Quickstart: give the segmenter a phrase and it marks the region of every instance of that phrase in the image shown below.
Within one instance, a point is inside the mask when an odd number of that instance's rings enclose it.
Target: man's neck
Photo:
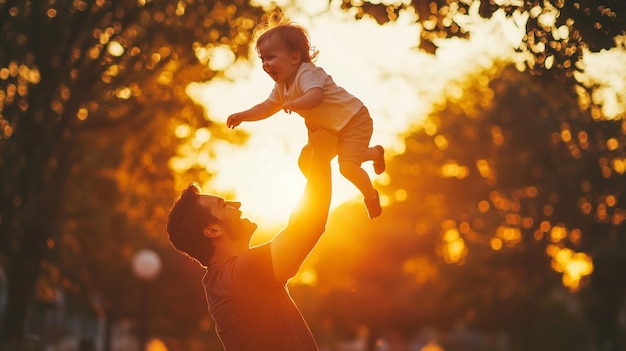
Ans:
[[[210,265],[217,264],[221,264],[229,260],[233,257],[241,255],[249,250],[249,245],[233,241],[224,241],[222,242],[216,243],[214,253],[210,261]]]

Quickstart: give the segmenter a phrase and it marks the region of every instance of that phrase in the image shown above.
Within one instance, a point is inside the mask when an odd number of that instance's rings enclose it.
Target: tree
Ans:
[[[56,248],[68,245],[64,240],[86,234],[76,232],[74,223],[82,218],[94,219],[90,210],[108,208],[98,220],[110,219],[104,224],[110,233],[121,227],[115,218],[129,209],[124,204],[141,205],[146,203],[145,193],[159,194],[171,201],[172,177],[166,166],[177,142],[172,130],[179,124],[214,127],[203,119],[201,111],[185,94],[184,89],[189,82],[209,79],[216,73],[207,66],[211,49],[224,45],[238,56],[247,56],[250,33],[261,10],[238,0],[228,2],[192,0],[182,2],[105,0],[101,1],[26,1],[8,0],[0,3],[0,21],[2,28],[0,39],[0,168],[2,172],[0,203],[0,261],[6,268],[9,285],[7,313],[1,323],[0,341],[18,339],[23,335],[26,313],[33,300],[35,282],[40,275],[43,263],[59,252]],[[135,180],[138,172],[161,181],[146,181],[131,186],[121,180]],[[114,195],[120,182],[123,189],[130,189],[122,205],[116,202]],[[130,159],[141,161],[129,167]],[[118,173],[120,167],[130,172]],[[155,215],[163,214],[162,207]]]
[[[526,65],[535,74],[553,74],[564,77],[572,77],[574,72],[581,69],[578,63],[586,49],[595,52],[624,44],[622,39],[620,43],[617,37],[626,34],[626,4],[619,0],[589,0],[571,1],[557,0],[541,1],[537,0],[517,1],[472,0],[468,1],[448,0],[413,0],[408,3],[390,5],[377,1],[354,2],[349,0],[344,0],[341,6],[345,9],[357,8],[355,18],[361,18],[368,14],[380,24],[394,21],[402,10],[413,9],[417,15],[417,24],[423,29],[420,33],[420,49],[430,53],[435,53],[437,48],[436,40],[447,38],[468,38],[471,34],[463,26],[463,17],[475,9],[482,18],[490,18],[497,12],[501,11],[508,17],[523,18],[527,16],[526,33],[520,46],[517,50],[527,55]]]
[[[595,337],[597,345],[616,350],[623,349],[623,336],[616,313],[623,304],[626,288],[624,281],[624,225],[625,178],[623,146],[626,139],[623,120],[594,119],[592,111],[580,107],[576,96],[566,82],[528,74],[506,65],[450,82],[464,92],[435,107],[422,127],[405,138],[405,151],[388,163],[389,181],[380,192],[391,201],[378,222],[359,225],[345,219],[355,216],[348,207],[334,214],[315,261],[321,291],[332,291],[322,298],[321,315],[348,325],[368,324],[376,334],[387,328],[403,331],[410,337],[421,327],[432,326],[451,331],[457,323],[482,332],[507,333],[522,350],[584,349],[586,342]],[[572,300],[582,306],[582,312],[574,313],[567,308]],[[340,263],[329,257],[342,257]]]
[[[490,108],[502,116],[494,116],[475,103],[472,107],[460,102],[452,103],[431,120],[428,128],[435,131],[433,140],[426,134],[407,139],[407,153],[425,153],[424,159],[404,169],[409,174],[420,173],[449,172],[447,179],[418,188],[402,188],[402,194],[420,194],[420,189],[429,192],[435,184],[456,189],[455,194],[432,196],[431,200],[448,210],[452,207],[461,217],[449,222],[458,228],[449,228],[450,238],[464,237],[462,228],[470,230],[465,236],[485,240],[485,235],[476,235],[476,225],[500,237],[486,244],[499,246],[518,245],[507,241],[528,243],[528,235],[542,238],[552,256],[571,259],[584,271],[576,273],[567,272],[568,263],[551,261],[552,266],[563,273],[566,284],[584,284],[585,305],[593,322],[598,347],[619,350],[625,339],[618,329],[617,312],[624,299],[623,275],[624,227],[623,151],[624,139],[624,119],[607,120],[592,97],[597,86],[583,81],[577,73],[585,71],[581,59],[587,50],[592,52],[624,46],[626,3],[616,0],[588,1],[424,1],[416,0],[406,4],[392,5],[371,1],[358,2],[344,1],[341,8],[355,10],[355,17],[372,16],[380,24],[395,20],[403,9],[414,9],[420,29],[420,49],[436,53],[438,39],[470,36],[463,24],[466,15],[474,11],[484,18],[490,18],[498,12],[525,24],[525,35],[520,46],[515,49],[525,55],[525,67],[530,73],[545,77],[537,81],[540,91],[517,88],[509,90],[501,79],[495,79],[483,96],[497,96],[499,101],[509,100],[503,105]],[[497,149],[506,157],[485,153],[481,158],[462,161],[477,144],[488,139],[504,143]],[[444,119],[454,115],[467,115],[474,127],[450,128]],[[486,177],[486,182],[499,189],[480,195],[481,188],[467,184],[475,176]],[[565,100],[547,101],[548,97],[561,96],[559,88],[572,95]],[[594,259],[593,275],[580,281],[589,270],[587,254]],[[456,258],[464,262],[467,246],[464,247]],[[500,96],[518,89],[524,95]],[[459,142],[465,146],[453,150],[451,144]],[[491,118],[501,121],[496,124],[483,124]],[[439,160],[440,164],[427,162],[428,156]],[[483,199],[477,203],[467,202],[468,198]],[[557,88],[553,78],[565,82]],[[451,247],[462,247],[453,239]],[[574,89],[583,97],[578,101]],[[543,120],[527,119],[539,115]],[[550,135],[535,133],[550,130]],[[463,194],[463,201],[458,201],[458,194]],[[474,117],[483,113],[479,121]],[[542,104],[542,109],[532,108]],[[523,119],[527,124],[518,125]],[[520,226],[523,230],[510,228]]]

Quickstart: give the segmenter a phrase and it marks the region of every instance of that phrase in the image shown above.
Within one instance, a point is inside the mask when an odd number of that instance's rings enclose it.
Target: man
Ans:
[[[336,138],[328,132],[320,130],[312,134],[310,142],[312,151],[306,186],[299,204],[293,211],[286,227],[269,242],[250,249],[250,238],[258,226],[249,220],[241,217],[240,203],[226,201],[221,197],[200,193],[198,186],[193,184],[187,187],[173,205],[168,218],[167,229],[171,243],[178,250],[206,267],[206,273],[203,279],[209,310],[216,324],[216,331],[226,351],[238,350],[271,351],[301,351],[318,350],[316,343],[307,325],[286,289],[287,280],[294,276],[325,230],[331,198],[331,176],[330,161],[336,154]]]

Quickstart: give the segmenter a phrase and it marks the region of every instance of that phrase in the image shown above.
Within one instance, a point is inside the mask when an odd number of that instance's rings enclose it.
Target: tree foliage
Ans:
[[[239,56],[247,56],[250,33],[261,13],[259,9],[242,1],[183,1],[179,2],[102,0],[68,1],[27,1],[7,0],[0,3],[0,154],[1,184],[0,257],[9,279],[8,309],[2,327],[1,339],[18,338],[22,335],[27,307],[32,304],[35,281],[41,272],[54,272],[49,269],[61,254],[81,267],[60,282],[63,287],[79,286],[85,289],[99,278],[82,259],[111,253],[113,271],[128,260],[138,236],[150,229],[152,237],[163,234],[150,218],[161,218],[173,195],[173,178],[167,166],[179,141],[173,130],[179,124],[214,129],[203,117],[203,111],[186,96],[185,87],[190,82],[210,79],[215,73],[207,65],[212,48],[224,46]],[[117,239],[123,250],[105,244],[107,236]],[[140,219],[145,225],[127,224]],[[119,189],[126,191],[120,196],[115,196]],[[100,268],[108,266],[98,261]],[[92,288],[104,288],[96,283]]]
[[[555,0],[543,1],[535,0],[517,1],[471,0],[467,1],[447,0],[416,0],[391,5],[378,1],[358,1],[344,0],[341,7],[345,9],[356,9],[355,18],[361,18],[366,15],[373,17],[380,24],[396,20],[401,10],[412,9],[417,15],[417,22],[421,29],[420,36],[420,48],[426,52],[435,53],[438,39],[453,38],[468,38],[471,34],[463,26],[463,18],[475,10],[482,18],[491,18],[496,12],[503,12],[507,18],[514,18],[520,20],[527,16],[524,39],[517,50],[526,54],[526,65],[533,73],[542,74],[553,73],[560,76],[572,76],[573,72],[582,68],[577,64],[587,49],[595,52],[624,44],[624,39],[615,38],[626,34],[626,3],[620,0]]]
[[[251,31],[262,12],[245,1],[188,0],[175,2],[158,1],[86,0],[27,1],[0,0],[0,263],[7,271],[10,287],[7,313],[1,324],[0,340],[21,337],[28,307],[54,299],[54,288],[64,290],[84,304],[96,296],[112,321],[135,314],[139,283],[127,269],[135,248],[165,246],[161,223],[172,198],[176,179],[168,167],[182,139],[202,135],[203,147],[222,137],[222,128],[204,120],[202,109],[192,103],[184,92],[188,82],[208,80],[217,74],[208,67],[213,49],[225,46],[240,57],[247,57]],[[623,281],[613,279],[623,268],[623,217],[624,127],[621,121],[597,120],[585,110],[579,110],[566,85],[530,77],[507,69],[504,75],[475,80],[462,99],[450,101],[431,116],[425,128],[407,137],[406,152],[390,163],[391,184],[384,190],[393,200],[386,212],[394,214],[372,226],[350,226],[350,232],[378,232],[355,249],[351,241],[333,245],[331,256],[345,257],[344,265],[323,267],[333,261],[320,261],[320,294],[326,311],[345,328],[365,321],[377,328],[432,324],[447,328],[454,319],[482,328],[514,330],[520,340],[532,340],[535,331],[523,326],[539,324],[531,300],[560,286],[559,275],[548,269],[550,264],[563,271],[553,256],[543,253],[548,246],[552,253],[587,253],[593,258],[595,275],[582,281],[586,303],[600,343],[608,341],[617,346],[617,308],[623,296]],[[435,53],[436,39],[470,36],[456,20],[474,10],[487,19],[500,10],[511,17],[528,15],[525,40],[518,49],[528,55],[527,66],[531,72],[572,76],[585,48],[595,51],[621,44],[614,37],[624,34],[625,5],[621,0],[492,2],[416,0],[406,5],[384,5],[377,2],[343,2],[344,9],[356,9],[356,18],[371,14],[380,24],[395,20],[402,9],[413,8],[422,29],[420,47]],[[171,302],[154,309],[153,328],[179,337],[210,326],[199,290],[187,292],[160,289],[156,298]],[[195,287],[197,276],[191,264],[171,251],[162,255],[166,268],[154,284]],[[186,167],[184,178],[202,180],[210,176],[204,169]],[[556,307],[546,298],[541,306]]]
[[[360,226],[345,220],[355,215],[349,207],[336,214],[329,226],[328,245],[322,240],[315,266],[318,271],[321,291],[329,291],[321,300],[322,315],[342,325],[367,325],[380,335],[387,329],[395,329],[410,337],[422,328],[435,327],[441,330],[453,330],[460,325],[473,330],[510,335],[512,343],[524,350],[581,349],[596,336],[597,345],[610,345],[612,351],[621,349],[624,337],[615,312],[623,305],[625,265],[625,167],[626,125],[623,120],[595,119],[589,109],[580,109],[576,95],[566,82],[527,74],[507,66],[486,71],[451,83],[451,90],[464,92],[447,98],[446,102],[435,107],[422,127],[405,138],[405,150],[388,164],[389,183],[380,187],[391,202],[377,222]],[[573,312],[569,306],[578,305],[581,312]],[[340,264],[329,257],[342,257]]]

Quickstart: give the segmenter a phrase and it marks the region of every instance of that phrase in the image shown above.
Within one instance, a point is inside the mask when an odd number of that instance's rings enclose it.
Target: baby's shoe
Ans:
[[[379,158],[374,160],[373,164],[374,170],[377,175],[382,173],[385,171],[386,167],[384,156],[384,148],[380,145],[376,145],[374,148],[378,151],[379,151],[380,155]]]
[[[382,213],[382,209],[380,203],[379,195],[377,191],[375,189],[375,197],[374,197],[370,199],[364,198],[364,202],[366,206],[369,218],[373,219],[377,217]]]

